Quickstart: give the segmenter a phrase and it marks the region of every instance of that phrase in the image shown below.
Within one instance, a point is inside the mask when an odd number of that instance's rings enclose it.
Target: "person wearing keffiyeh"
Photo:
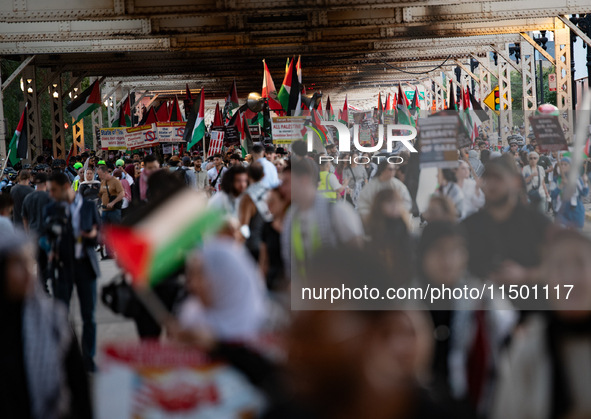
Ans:
[[[70,417],[93,418],[88,381],[76,340],[68,323],[67,313],[62,303],[43,294],[32,268],[35,264],[35,246],[24,234],[17,232],[0,236],[0,317],[2,321],[2,343],[0,347],[0,417],[4,419],[56,419]]]

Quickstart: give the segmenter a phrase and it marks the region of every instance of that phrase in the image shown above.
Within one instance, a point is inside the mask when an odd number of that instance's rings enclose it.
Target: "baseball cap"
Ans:
[[[77,170],[83,167],[82,163],[78,162],[76,163],[75,163],[73,167]]]
[[[97,164],[98,165],[106,165],[106,162],[103,160],[99,160]]]
[[[121,167],[125,165],[125,161],[122,159],[118,159],[116,162],[116,166],[119,167]]]
[[[191,164],[191,158],[188,156],[184,156],[182,159],[182,163],[185,165],[187,165]]]

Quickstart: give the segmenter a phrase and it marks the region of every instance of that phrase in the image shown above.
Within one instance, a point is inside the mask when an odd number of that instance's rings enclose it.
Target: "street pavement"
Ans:
[[[99,261],[101,271],[101,275],[97,281],[97,303],[96,312],[97,334],[97,354],[104,343],[108,342],[135,341],[139,340],[134,321],[113,313],[108,307],[104,305],[100,298],[102,287],[111,282],[118,271],[118,269],[114,260]],[[80,340],[82,329],[82,322],[76,290],[74,290],[70,308],[70,318],[75,328],[79,340]]]

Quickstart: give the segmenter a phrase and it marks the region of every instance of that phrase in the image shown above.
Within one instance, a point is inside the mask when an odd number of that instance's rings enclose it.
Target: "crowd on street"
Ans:
[[[232,147],[209,157],[198,150],[163,156],[157,148],[132,151],[86,150],[66,161],[43,154],[31,163],[5,169],[0,181],[0,308],[4,329],[0,353],[0,418],[91,418],[94,414],[89,380],[102,369],[97,359],[96,304],[121,288],[97,289],[102,260],[118,258],[103,239],[106,226],[130,223],[154,203],[166,201],[187,188],[206,194],[208,207],[223,214],[223,227],[187,256],[183,268],[151,289],[170,314],[169,320],[161,323],[138,300],[111,309],[134,320],[140,339],[194,347],[224,361],[243,374],[267,402],[258,414],[264,418],[425,418],[558,419],[591,417],[591,240],[585,233],[585,205],[589,193],[588,164],[573,177],[571,152],[543,153],[534,138],[517,129],[505,148],[490,144],[485,132],[469,147],[458,150],[457,168],[436,169],[427,205],[422,208],[418,154],[399,149],[400,165],[387,162],[388,153],[340,153],[332,143],[321,152],[310,152],[302,140],[286,146],[256,143],[245,155]],[[333,276],[343,281],[363,274],[365,267],[395,286],[423,285],[457,287],[488,283],[516,286],[574,284],[571,300],[548,298],[548,310],[529,310],[526,302],[495,299],[455,300],[422,309],[290,311],[290,285],[295,278],[314,283],[316,275]],[[74,289],[77,295],[83,324],[81,337],[75,335],[67,317]],[[260,340],[275,336],[280,356],[269,356]]]

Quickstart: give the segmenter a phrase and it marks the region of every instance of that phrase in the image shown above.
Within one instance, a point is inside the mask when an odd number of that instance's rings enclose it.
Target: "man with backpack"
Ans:
[[[184,156],[182,159],[182,166],[177,169],[177,171],[179,174],[180,178],[184,181],[186,185],[194,189],[197,187],[196,182],[196,177],[195,173],[191,169],[192,162],[190,156]]]

